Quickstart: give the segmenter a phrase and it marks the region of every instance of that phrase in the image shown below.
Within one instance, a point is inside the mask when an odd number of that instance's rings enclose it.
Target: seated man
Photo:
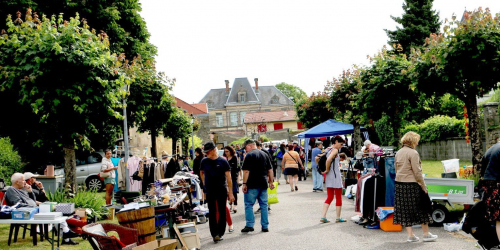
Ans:
[[[27,207],[36,207],[40,202],[36,200],[35,194],[34,194],[31,186],[27,184],[24,179],[24,175],[20,173],[14,173],[11,178],[12,186],[7,189],[5,196],[6,203],[10,206],[14,205],[19,202],[22,206]],[[78,235],[69,229],[67,222],[63,222],[60,224],[63,232],[62,238],[63,238],[62,244],[75,245],[80,244],[77,242],[73,242],[70,238],[78,237]]]
[[[39,175],[34,174],[30,172],[26,172],[25,174],[24,172],[24,178],[27,184],[31,186],[32,190],[32,193],[34,193],[37,202],[44,202],[48,201],[44,188],[42,183],[36,180],[36,179]]]

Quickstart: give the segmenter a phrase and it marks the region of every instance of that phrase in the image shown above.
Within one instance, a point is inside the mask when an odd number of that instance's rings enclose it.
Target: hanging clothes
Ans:
[[[394,207],[395,193],[395,179],[396,175],[395,164],[395,160],[394,156],[390,157],[386,157],[385,166],[385,179],[386,185],[385,206],[387,207]]]
[[[118,181],[116,186],[117,186],[119,190],[126,190],[126,172],[124,159],[122,157],[119,162],[117,171]]]
[[[359,178],[357,185],[356,197],[355,204],[355,212],[361,212],[361,208],[362,206],[361,202],[362,202],[363,189],[364,185],[363,185],[367,178],[369,178],[374,174],[372,173],[368,173],[370,174],[366,174]]]
[[[155,166],[155,172],[154,181],[159,180],[163,178],[162,171],[161,172],[162,168],[162,164],[160,163],[156,163]]]
[[[150,186],[150,184],[153,184],[155,180],[154,179],[154,169],[156,164],[154,163],[143,163],[144,171],[144,173],[142,183],[142,195],[144,195],[147,191]]]
[[[174,158],[171,158],[171,159],[167,165],[166,169],[165,178],[172,178],[175,174],[176,173],[181,170],[180,169],[179,164],[177,162]]]
[[[129,171],[129,175],[131,175],[126,177],[127,178],[129,178],[130,184],[130,190],[127,191],[141,191],[142,181],[131,180],[133,179],[129,176],[132,176],[138,169],[139,171],[139,167],[141,160],[142,159],[136,156],[132,156],[132,157],[128,159],[127,163],[127,167]]]
[[[362,199],[362,214],[363,218],[368,218],[375,221],[375,210],[379,207],[385,206],[385,178],[382,176],[377,174],[367,179],[364,185],[363,195],[361,199]]]

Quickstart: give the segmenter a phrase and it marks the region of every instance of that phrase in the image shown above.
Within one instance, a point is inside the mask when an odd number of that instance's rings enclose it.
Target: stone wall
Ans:
[[[204,117],[200,117],[196,118],[200,121],[200,128],[196,133],[196,134],[202,141],[202,143],[208,142],[210,139],[210,132],[211,126],[209,120],[209,116],[202,116]]]
[[[499,103],[497,102],[489,102],[491,103],[487,103],[483,104],[483,109],[484,125],[486,141],[486,148],[488,148],[495,144],[499,141],[500,137],[500,129],[499,122],[498,109]]]
[[[144,154],[145,147],[148,147],[147,152],[146,151],[147,156],[151,156],[151,136],[147,133],[139,133],[136,128],[129,128],[129,135],[130,141],[129,145],[131,149],[130,150],[133,155],[139,156],[143,156]],[[164,138],[162,134],[156,137],[156,143],[157,149],[156,151],[158,155],[154,157],[160,157],[163,150],[168,154],[172,154],[172,139]]]
[[[417,146],[417,150],[420,155],[421,160],[437,160],[458,159],[466,161],[472,161],[472,152],[470,144],[467,144],[465,138],[449,138],[451,139],[440,141],[432,142],[428,142],[422,143]],[[483,142],[483,151],[485,147],[486,142]]]

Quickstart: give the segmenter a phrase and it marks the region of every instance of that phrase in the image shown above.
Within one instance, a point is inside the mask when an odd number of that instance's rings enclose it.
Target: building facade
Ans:
[[[209,116],[201,119],[202,125],[197,135],[205,142],[211,139],[219,145],[230,143],[233,139],[235,140],[244,136],[249,136],[249,132],[245,124],[253,121],[245,120],[246,115],[250,113],[261,112],[286,111],[294,111],[294,103],[278,89],[274,86],[259,86],[258,78],[254,78],[254,87],[250,83],[246,77],[244,78],[235,78],[231,88],[229,81],[225,79],[225,88],[217,89],[211,89],[202,99],[199,103],[207,103]]]

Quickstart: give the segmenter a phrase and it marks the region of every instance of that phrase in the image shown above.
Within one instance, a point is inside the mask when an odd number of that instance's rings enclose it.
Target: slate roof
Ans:
[[[245,78],[235,78],[232,87],[227,92],[225,88],[219,89],[211,89],[202,99],[200,103],[208,103],[208,109],[225,109],[226,106],[255,104],[259,104],[263,107],[277,105],[277,106],[286,105],[293,105],[295,104],[279,90],[274,86],[259,86],[259,90],[255,90],[255,86],[249,82],[248,78],[244,77]],[[246,92],[246,97],[245,102],[238,102],[238,92]]]
[[[257,112],[245,113],[244,123],[260,123],[264,118],[263,122],[270,122],[291,121],[297,121],[296,115],[296,111],[292,110],[287,110],[289,111],[279,111]]]

